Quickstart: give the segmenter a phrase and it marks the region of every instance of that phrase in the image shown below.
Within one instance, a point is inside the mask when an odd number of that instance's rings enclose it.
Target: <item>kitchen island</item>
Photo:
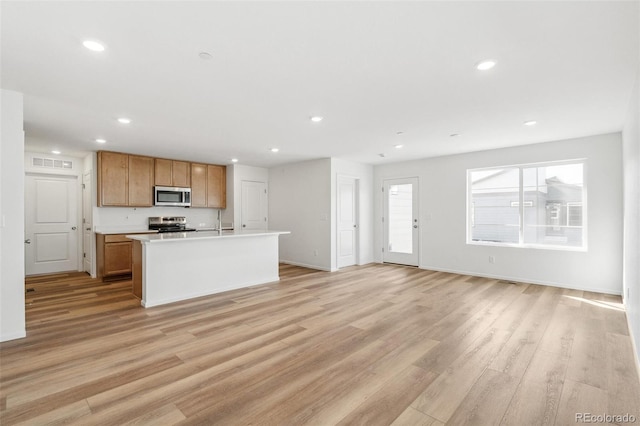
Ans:
[[[134,294],[141,298],[141,304],[146,307],[151,307],[240,288],[279,280],[278,265],[278,239],[280,235],[290,233],[285,231],[208,231],[204,232],[186,232],[138,235],[126,235],[134,241],[133,256],[133,279]]]

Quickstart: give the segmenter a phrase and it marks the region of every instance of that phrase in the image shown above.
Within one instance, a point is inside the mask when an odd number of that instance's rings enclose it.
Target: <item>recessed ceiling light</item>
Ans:
[[[124,124],[129,124],[131,123],[131,119],[124,117],[122,117],[117,119],[118,122]]]
[[[399,144],[395,145],[396,150],[397,149],[399,149],[403,148],[403,145],[402,144]]]
[[[209,53],[207,52],[200,52],[198,56],[199,56],[200,59],[205,60],[210,60],[214,57]]]
[[[379,153],[379,155],[378,153],[379,157],[384,158],[387,156],[383,153]]]
[[[525,121],[523,124],[527,126],[533,126],[537,124],[537,121],[531,120],[529,121]]]
[[[51,153],[54,154],[58,155],[61,154],[61,151],[57,150],[52,150]]]
[[[323,117],[319,116],[313,116],[309,119],[313,122],[321,122],[323,119]]]
[[[451,137],[456,137],[460,136],[460,134],[454,133],[449,135]]]
[[[270,151],[274,153],[275,153],[279,152],[279,148],[271,148]]]
[[[497,64],[494,60],[484,60],[476,64],[476,69],[483,71],[491,69]]]
[[[238,159],[237,158],[233,158],[232,157],[231,162],[236,163],[238,162]]]
[[[97,52],[101,52],[105,50],[105,46],[101,43],[97,41],[93,40],[86,40],[83,42],[83,46],[88,49]]]
[[[106,143],[106,140],[102,138],[98,138],[94,140],[96,141],[94,142],[102,144]]]
[[[396,135],[401,135],[405,132],[401,131],[398,131],[397,130]]]

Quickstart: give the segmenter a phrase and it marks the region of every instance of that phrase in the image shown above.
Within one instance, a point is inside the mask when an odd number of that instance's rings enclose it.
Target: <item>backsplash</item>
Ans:
[[[218,209],[199,208],[159,207],[95,207],[93,213],[94,225],[100,228],[113,227],[123,227],[129,229],[147,229],[148,225],[148,218],[156,216],[186,216],[188,227],[213,227],[217,225]]]

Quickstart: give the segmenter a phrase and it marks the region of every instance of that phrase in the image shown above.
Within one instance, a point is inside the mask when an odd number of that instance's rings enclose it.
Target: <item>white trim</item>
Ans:
[[[455,270],[420,265],[419,269],[451,273],[479,277],[509,281],[519,282],[520,283],[541,285],[560,288],[601,293],[621,296],[622,292],[617,292],[604,288],[593,288],[587,289],[555,282],[538,280],[532,280],[527,278],[488,274],[476,272]]]
[[[625,308],[625,313],[629,334],[630,340],[631,338],[632,349],[636,366],[636,370],[638,377],[639,382],[640,380],[640,352],[638,351],[639,347],[638,347],[634,337],[633,329],[630,322],[630,317],[627,308],[626,298],[623,297],[623,305]]]
[[[281,263],[308,268],[318,270],[329,272],[334,272],[339,270],[337,268],[333,269],[320,266],[291,261],[285,260],[280,259],[279,262]]]
[[[8,341],[13,340],[24,338],[26,337],[26,330],[22,330],[24,331],[19,331],[6,334],[0,336],[0,342],[4,342]]]

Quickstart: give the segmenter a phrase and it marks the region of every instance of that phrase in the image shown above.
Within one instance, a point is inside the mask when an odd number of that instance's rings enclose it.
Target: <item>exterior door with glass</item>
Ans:
[[[383,185],[384,208],[383,225],[384,242],[383,253],[383,262],[394,263],[415,266],[419,265],[419,225],[418,178],[409,178],[384,180]]]

